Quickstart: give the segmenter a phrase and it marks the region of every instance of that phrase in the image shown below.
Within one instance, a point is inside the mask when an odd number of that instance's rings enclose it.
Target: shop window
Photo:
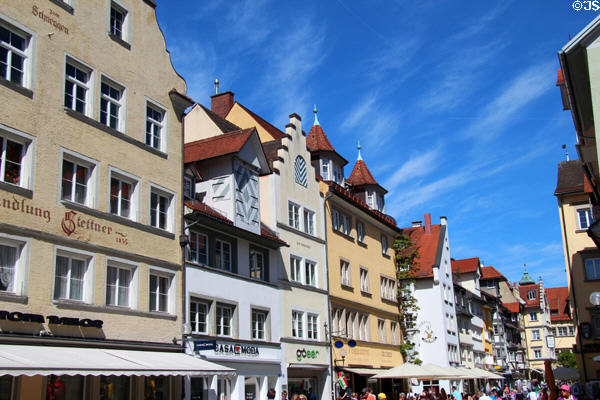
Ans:
[[[104,375],[100,377],[100,400],[125,400],[130,398],[130,377],[126,376],[104,376]]]
[[[166,376],[148,376],[144,378],[144,399],[160,400],[165,399],[165,400],[170,398],[169,393],[169,381],[170,377]]]
[[[4,376],[0,376],[0,400],[9,400],[13,399],[13,395],[14,385],[13,386],[14,379],[12,376],[8,375],[2,375]]]
[[[76,400],[84,398],[84,376],[69,376],[65,375],[59,376],[52,375],[47,378],[46,399],[53,399]]]

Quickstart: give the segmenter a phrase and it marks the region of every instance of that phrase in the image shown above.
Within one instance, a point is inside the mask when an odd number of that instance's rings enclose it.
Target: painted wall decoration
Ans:
[[[236,192],[235,207],[236,217],[240,219],[245,223],[252,226],[258,226],[259,222],[259,191],[257,174],[252,172],[242,164],[240,162],[236,168],[235,172]]]
[[[297,156],[295,160],[295,179],[296,183],[306,187],[307,185],[307,172],[306,163],[304,159],[300,156]]]

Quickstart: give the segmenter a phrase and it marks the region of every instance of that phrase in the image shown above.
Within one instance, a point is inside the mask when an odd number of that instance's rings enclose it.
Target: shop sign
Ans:
[[[43,21],[51,25],[59,31],[63,32],[68,35],[69,33],[69,29],[59,22],[60,16],[58,13],[50,9],[47,12],[40,9],[34,4],[32,7],[32,14],[36,17],[40,18]]]
[[[216,341],[214,340],[194,340],[194,352],[196,352],[204,350],[215,350],[216,348]]]
[[[316,359],[319,355],[319,351],[317,350],[308,350],[304,349],[297,349],[296,354],[297,361],[301,361],[305,359]]]
[[[419,325],[419,329],[422,334],[421,340],[426,343],[433,343],[436,341],[437,337],[435,335],[430,322],[428,321],[424,321]]]
[[[45,319],[43,315],[38,314],[4,311],[3,309],[0,313],[0,320],[5,320],[15,322],[24,322],[43,323],[47,320],[48,324],[72,326],[102,328],[103,324],[103,320],[82,319],[70,317],[47,316]]]
[[[214,350],[215,354],[242,356],[257,357],[259,356],[259,348],[254,345],[235,344],[223,343],[217,343]]]

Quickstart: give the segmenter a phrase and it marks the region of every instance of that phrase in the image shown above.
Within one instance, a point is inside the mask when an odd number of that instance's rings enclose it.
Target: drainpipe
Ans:
[[[565,239],[565,243],[567,259],[567,265],[571,286],[573,289],[573,304],[575,321],[576,323],[579,321],[577,309],[577,303],[576,296],[573,285],[573,275],[571,265],[571,259],[567,237],[567,233],[566,226],[564,208],[564,203],[562,199],[558,199],[559,202],[561,213],[563,234]],[[577,329],[579,342],[580,343],[583,368],[584,376],[584,381],[588,381],[587,368],[586,370],[585,354],[583,344],[583,338],[581,333],[581,329]]]

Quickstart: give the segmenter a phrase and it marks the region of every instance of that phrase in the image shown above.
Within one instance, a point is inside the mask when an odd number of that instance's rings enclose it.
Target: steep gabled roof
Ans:
[[[186,143],[184,147],[184,163],[197,162],[236,153],[240,151],[244,145],[248,140],[254,131],[254,127],[223,134],[200,140],[194,142]]]
[[[379,185],[370,172],[363,159],[359,159],[355,164],[353,169],[351,173],[346,182],[355,187],[367,185],[375,185],[382,189],[383,191],[387,193],[385,189]]]
[[[268,122],[240,103],[236,101],[236,105],[237,104],[244,110],[263,128],[275,139],[280,139],[286,136],[285,133],[280,130]]]
[[[241,128],[229,121],[223,118],[214,112],[200,104],[199,105],[209,117],[221,131],[223,133],[233,132],[234,131],[241,130]]]
[[[424,226],[417,227],[403,228],[401,233],[408,235],[414,243],[419,256],[416,262],[418,266],[414,272],[412,276],[416,279],[432,278],[434,265],[438,267],[441,261],[441,254],[443,250],[443,244],[446,226],[439,225],[431,225],[431,233],[426,233]]]
[[[570,317],[568,307],[568,295],[569,297],[568,287],[557,287],[555,288],[545,288],[545,291],[547,298],[550,310],[552,311],[556,311],[558,315],[551,315],[551,322],[566,321],[571,321],[572,318]]]
[[[512,313],[519,313],[520,311],[520,303],[518,302],[513,302],[509,303],[502,303],[502,305]]]
[[[452,271],[455,273],[466,273],[475,272],[479,269],[480,261],[478,257],[469,258],[458,260],[452,260],[451,264],[452,266]]]
[[[307,148],[311,153],[326,152],[335,153],[342,161],[344,166],[349,162],[338,153],[336,151],[329,140],[322,128],[319,124],[314,124],[310,130],[306,139],[306,144]]]
[[[508,281],[506,277],[503,275],[496,269],[492,266],[485,266],[483,267],[482,268],[482,275],[481,279],[485,280],[492,279],[500,279],[506,281]]]
[[[557,195],[573,193],[592,193],[592,186],[585,172],[583,164],[580,160],[571,160],[569,161],[565,161],[559,162],[558,167],[557,185],[554,194]]]
[[[529,285],[519,286],[519,292],[521,299],[525,301],[525,308],[540,307],[540,289],[539,284],[531,284]],[[533,290],[537,291],[536,292],[535,299],[528,299],[528,292]]]

